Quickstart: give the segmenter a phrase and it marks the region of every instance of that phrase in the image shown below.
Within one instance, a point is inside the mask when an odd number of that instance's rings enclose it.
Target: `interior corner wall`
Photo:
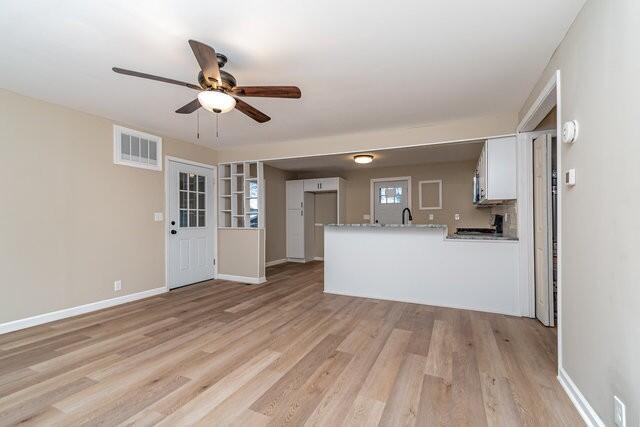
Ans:
[[[561,75],[561,122],[577,119],[580,129],[577,141],[570,145],[562,143],[560,156],[562,172],[575,168],[577,181],[574,187],[561,186],[561,277],[560,344],[562,355],[562,367],[605,425],[613,425],[613,395],[617,396],[626,404],[627,426],[640,426],[640,321],[638,317],[640,306],[640,228],[629,222],[640,209],[638,186],[640,182],[640,127],[638,123],[640,115],[640,3],[636,0],[588,0],[554,54],[520,113],[520,118],[524,116],[544,86],[559,68]]]
[[[164,222],[154,222],[153,212],[164,212],[164,171],[154,171],[113,164],[113,121],[76,111],[0,89],[0,178],[4,185],[1,196],[0,223],[3,233],[0,243],[0,269],[1,273],[0,324],[7,322],[165,286],[165,247]],[[169,155],[209,164],[217,163],[217,153],[213,149],[163,137],[163,155]],[[115,280],[122,280],[122,290],[118,293],[113,290]]]

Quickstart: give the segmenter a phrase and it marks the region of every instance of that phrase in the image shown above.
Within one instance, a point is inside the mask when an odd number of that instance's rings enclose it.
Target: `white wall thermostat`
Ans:
[[[564,143],[571,143],[575,142],[578,136],[578,132],[579,128],[578,123],[575,119],[571,121],[568,121],[563,124],[562,129],[562,139]]]
[[[576,183],[576,178],[575,169],[569,169],[565,174],[565,184],[569,186],[574,186]]]

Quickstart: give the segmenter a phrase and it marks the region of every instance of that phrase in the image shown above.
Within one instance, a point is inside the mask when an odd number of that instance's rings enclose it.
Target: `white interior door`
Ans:
[[[373,181],[373,219],[375,223],[386,224],[402,224],[402,212],[404,208],[409,207],[409,187],[407,179],[389,181]]]
[[[552,187],[551,170],[552,166],[551,157],[551,136],[543,135],[533,140],[534,208],[534,244],[536,317],[546,326],[554,326],[553,287],[552,232]]]
[[[169,160],[167,168],[168,180],[168,202],[167,216],[168,249],[167,260],[168,288],[174,288],[214,278],[214,250],[215,234],[214,211],[214,169],[207,168]]]

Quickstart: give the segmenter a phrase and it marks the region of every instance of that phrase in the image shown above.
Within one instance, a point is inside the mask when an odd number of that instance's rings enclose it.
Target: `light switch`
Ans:
[[[364,214],[363,216],[363,220],[370,220],[370,215],[368,214]]]
[[[429,214],[429,220],[434,220],[434,215],[433,214]]]
[[[163,221],[163,213],[161,212],[155,212],[154,215],[154,221],[157,222]]]
[[[456,221],[460,220],[460,214],[456,213],[454,216],[454,218]]]

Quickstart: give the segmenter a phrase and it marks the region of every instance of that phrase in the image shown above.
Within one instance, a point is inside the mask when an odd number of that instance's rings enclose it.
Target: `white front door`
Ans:
[[[402,211],[409,206],[409,187],[407,179],[399,179],[401,180],[383,181],[373,181],[373,219],[375,223],[386,224],[402,224]],[[408,222],[408,214],[406,218]]]
[[[166,219],[168,238],[167,271],[169,288],[174,288],[214,278],[214,240],[216,231],[214,221],[214,169],[197,166],[170,160],[167,167],[168,181],[168,206]]]
[[[551,170],[552,166],[551,157],[551,136],[543,135],[533,140],[534,206],[534,245],[536,317],[546,326],[554,326],[553,276],[552,251],[552,179]]]

